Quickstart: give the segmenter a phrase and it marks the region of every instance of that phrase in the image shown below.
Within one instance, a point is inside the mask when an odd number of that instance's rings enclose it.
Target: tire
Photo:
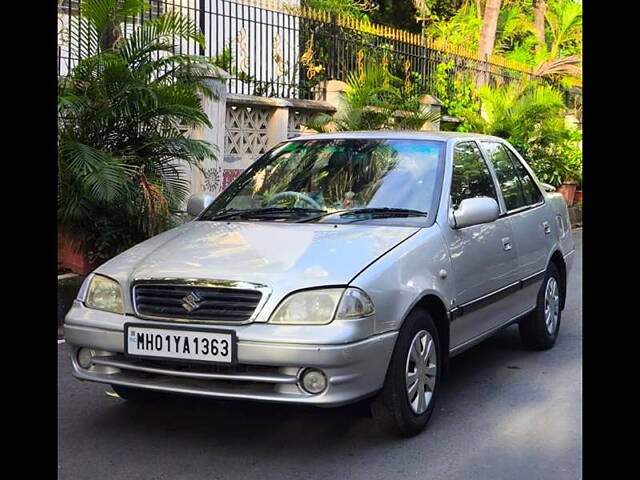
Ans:
[[[560,275],[558,270],[554,264],[550,264],[547,270],[544,280],[538,293],[536,309],[519,323],[519,329],[523,346],[529,349],[540,350],[546,350],[552,348],[556,341],[558,334],[561,321],[563,294],[561,286],[562,285]],[[549,315],[547,318],[546,308],[549,307]],[[555,294],[551,293],[555,290]]]
[[[371,403],[372,416],[381,429],[392,434],[405,437],[411,437],[421,432],[426,426],[434,410],[442,369],[442,354],[440,348],[438,333],[432,318],[426,310],[416,309],[409,315],[400,331],[390,362],[382,389]],[[422,348],[424,338],[424,348],[421,353],[427,354],[427,362],[419,365],[413,360],[411,349],[417,338],[420,343],[418,349]],[[412,369],[417,375],[415,384],[411,384],[417,392],[411,396],[414,401],[412,406],[408,389],[408,373]],[[424,392],[425,404],[420,404],[419,392]],[[426,349],[431,341],[433,352]],[[426,393],[431,393],[428,400]]]
[[[130,387],[123,386],[119,385],[110,385],[116,394],[117,393],[119,397],[125,400],[137,403],[147,403],[154,402],[160,399],[161,395],[160,393],[151,390],[147,390]]]

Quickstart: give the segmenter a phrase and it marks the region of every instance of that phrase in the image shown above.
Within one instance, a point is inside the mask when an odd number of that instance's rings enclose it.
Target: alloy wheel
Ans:
[[[406,384],[408,399],[414,413],[420,415],[426,411],[431,401],[434,391],[436,382],[437,358],[436,345],[434,340],[430,333],[425,330],[420,330],[413,338],[407,357],[406,364]]]
[[[547,332],[550,336],[554,334],[557,326],[560,308],[559,290],[557,281],[554,277],[550,277],[548,280],[545,291],[544,308],[544,316]]]

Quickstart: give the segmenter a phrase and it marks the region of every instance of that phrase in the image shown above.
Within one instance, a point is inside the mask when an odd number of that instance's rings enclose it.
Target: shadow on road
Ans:
[[[114,399],[114,408],[103,410],[101,416],[93,417],[97,424],[95,428],[106,430],[126,428],[131,434],[139,433],[159,437],[170,435],[172,441],[181,444],[191,441],[197,442],[205,438],[210,442],[221,441],[228,445],[236,443],[244,448],[281,444],[290,449],[307,448],[309,442],[331,441],[334,445],[349,436],[351,431],[361,431],[365,437],[377,443],[386,438],[390,441],[395,440],[378,430],[368,414],[366,402],[337,408],[324,408],[237,401],[219,401],[201,398],[168,395],[157,402],[150,404],[140,404]],[[532,353],[521,350],[517,328],[511,327],[483,343],[452,359],[450,375],[441,384],[439,406],[450,405],[468,389],[470,383],[478,383],[477,378],[491,379],[491,371],[507,368],[520,368],[516,365],[522,357]],[[303,432],[304,437],[297,443],[290,440]],[[436,411],[432,420],[436,421],[440,412]]]

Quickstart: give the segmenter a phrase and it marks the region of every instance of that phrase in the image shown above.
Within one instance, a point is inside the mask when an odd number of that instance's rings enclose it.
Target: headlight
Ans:
[[[327,324],[336,319],[349,319],[367,316],[374,313],[373,304],[367,295],[361,290],[351,287],[346,289],[342,288],[309,290],[292,294],[282,302],[271,317],[268,323],[287,324]]]
[[[109,278],[95,274],[92,278],[88,287],[86,297],[85,303],[87,307],[116,313],[123,314],[124,310],[122,294],[120,286],[117,282]]]
[[[346,319],[363,317],[368,316],[374,313],[374,307],[372,301],[366,293],[359,289],[350,287],[346,289],[342,297],[336,313],[336,319]]]

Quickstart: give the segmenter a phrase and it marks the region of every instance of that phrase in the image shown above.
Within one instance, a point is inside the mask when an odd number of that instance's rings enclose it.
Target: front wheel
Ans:
[[[387,373],[383,388],[371,404],[372,415],[382,429],[393,434],[408,437],[418,434],[426,427],[434,408],[441,371],[441,356],[438,332],[432,319],[427,311],[417,309],[411,313],[400,331]]]
[[[559,272],[555,265],[551,264],[548,268],[545,277],[538,295],[536,309],[519,323],[519,330],[523,345],[527,348],[538,350],[546,350],[551,348],[555,343],[558,335],[562,311],[561,307],[562,303],[562,291]]]

